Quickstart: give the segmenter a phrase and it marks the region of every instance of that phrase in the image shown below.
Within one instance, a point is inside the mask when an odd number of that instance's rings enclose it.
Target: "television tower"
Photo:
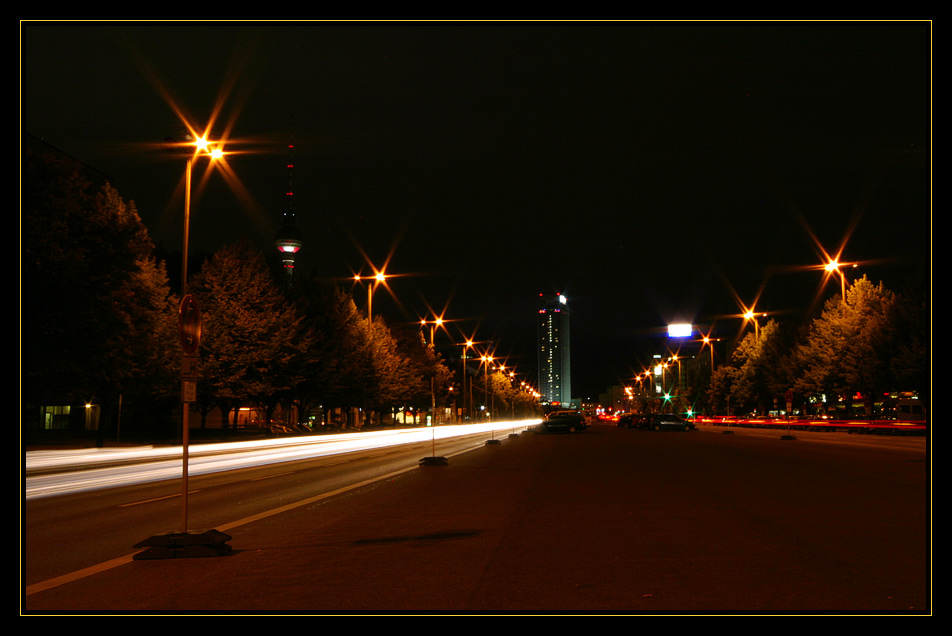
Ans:
[[[288,172],[288,187],[286,195],[286,204],[282,224],[275,238],[275,245],[281,256],[286,277],[286,284],[290,286],[293,276],[296,255],[303,246],[302,236],[295,224],[295,211],[293,201],[293,162],[292,158],[293,148],[293,143],[289,143],[288,147],[289,151],[287,164]]]

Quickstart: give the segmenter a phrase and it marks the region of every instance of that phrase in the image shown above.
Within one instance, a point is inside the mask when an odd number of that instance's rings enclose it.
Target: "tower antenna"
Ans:
[[[295,224],[295,211],[293,199],[293,152],[294,146],[292,133],[291,140],[288,145],[288,159],[287,163],[288,175],[288,186],[286,194],[286,203],[283,215],[282,224],[275,239],[275,245],[281,256],[286,278],[286,284],[290,287],[293,277],[296,256],[303,245],[302,236]]]

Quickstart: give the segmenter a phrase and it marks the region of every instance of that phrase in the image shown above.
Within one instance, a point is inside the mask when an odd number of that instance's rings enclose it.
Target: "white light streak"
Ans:
[[[378,431],[211,444],[190,445],[188,468],[191,476],[386,447],[445,439],[466,435],[533,426],[538,420],[514,421]],[[182,471],[182,447],[142,447],[119,449],[84,449],[57,451],[30,451],[25,454],[25,499],[31,499],[133,484],[180,478]]]

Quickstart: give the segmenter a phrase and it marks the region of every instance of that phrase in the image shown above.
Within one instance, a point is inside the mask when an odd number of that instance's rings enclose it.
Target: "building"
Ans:
[[[565,296],[560,294],[549,296],[540,294],[538,312],[538,375],[539,391],[544,402],[569,406],[572,400],[571,387],[570,342],[570,311]]]

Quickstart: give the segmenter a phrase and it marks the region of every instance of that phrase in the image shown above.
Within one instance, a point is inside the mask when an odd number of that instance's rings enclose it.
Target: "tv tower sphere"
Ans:
[[[275,238],[275,245],[281,256],[284,268],[289,281],[293,274],[296,253],[303,247],[302,235],[294,222],[295,213],[293,203],[293,189],[291,185],[291,177],[294,163],[289,160],[288,164],[289,184],[287,195],[287,204],[284,212],[282,224]],[[289,154],[294,145],[289,144]]]

